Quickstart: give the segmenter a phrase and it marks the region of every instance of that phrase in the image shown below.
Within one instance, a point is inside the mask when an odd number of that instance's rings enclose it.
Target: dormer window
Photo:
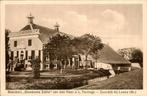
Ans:
[[[30,38],[28,41],[28,46],[32,46],[32,40]]]
[[[14,47],[17,47],[17,41],[14,41]]]

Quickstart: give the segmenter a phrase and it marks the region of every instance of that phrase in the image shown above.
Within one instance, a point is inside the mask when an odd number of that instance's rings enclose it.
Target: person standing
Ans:
[[[17,68],[18,58],[16,56],[15,58],[12,65],[12,71],[15,71],[16,66]]]
[[[8,72],[11,72],[12,70],[13,64],[13,60],[11,59],[9,59],[9,63],[7,64],[7,68]]]
[[[117,67],[117,75],[119,75],[120,71],[120,67]]]

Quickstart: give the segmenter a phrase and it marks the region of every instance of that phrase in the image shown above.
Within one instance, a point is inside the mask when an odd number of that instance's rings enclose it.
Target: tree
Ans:
[[[119,49],[118,52],[121,56],[130,61],[130,62],[139,63],[142,68],[143,66],[143,54],[141,50],[133,47],[131,48],[127,48]]]
[[[9,34],[11,31],[7,29],[5,29],[5,55],[6,53],[5,58],[6,66],[8,64],[9,60],[9,49],[10,51],[9,42]]]
[[[55,37],[50,38],[49,42],[46,44],[44,50],[46,50],[46,54],[49,54],[50,60],[66,60],[68,58],[72,57],[74,55],[79,55],[80,53],[85,55],[85,60],[86,62],[89,54],[94,55],[92,54],[97,54],[99,50],[103,48],[103,45],[100,38],[89,34],[86,34],[80,37],[75,37],[74,39],[70,39],[70,37],[66,35],[62,35],[58,34],[54,36]]]
[[[141,67],[143,67],[143,54],[141,50],[139,49],[135,49],[134,51],[133,49],[132,55],[131,53],[132,57],[131,61],[133,62],[136,62],[140,64]]]
[[[33,71],[32,69],[33,77],[33,78],[37,78],[36,79],[40,77],[40,65],[41,61],[40,58],[36,57],[38,58],[32,58],[30,61],[32,65]]]
[[[120,49],[117,51],[120,56],[125,57],[126,53],[125,50],[121,49]]]
[[[137,49],[133,47],[131,48],[126,48],[120,49],[117,51],[119,55],[130,61],[132,57],[131,53],[135,50]]]
[[[80,53],[85,55],[85,64],[86,66],[85,67],[89,66],[88,65],[88,61],[87,63],[88,59],[88,56],[91,55],[96,61],[99,57],[99,49],[100,51],[103,47],[103,43],[102,43],[100,38],[89,34],[86,34],[80,37],[74,38],[72,41],[72,43],[75,49],[76,49],[75,53],[79,54]]]
[[[85,54],[85,60],[87,60],[89,54],[98,53],[96,52],[103,48],[103,45],[100,38],[89,34],[86,34],[80,37],[78,37],[72,40],[73,47],[74,45],[75,47],[78,51],[80,53]]]
[[[62,61],[60,60],[65,60],[70,57],[72,56],[71,40],[69,36],[65,35],[62,35],[58,34],[50,38],[49,42],[46,44],[44,50],[46,50],[47,53],[45,54],[48,54],[51,61],[53,60],[57,60]]]
[[[48,44],[48,48],[51,54],[54,58],[51,59],[60,59],[58,60],[64,59],[70,56],[71,55],[70,50],[70,38],[68,36],[64,35],[63,36],[59,34],[57,34],[57,35],[51,38],[49,43]]]

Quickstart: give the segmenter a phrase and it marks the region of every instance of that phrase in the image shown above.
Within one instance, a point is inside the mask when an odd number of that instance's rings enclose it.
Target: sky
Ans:
[[[34,23],[40,25],[45,26],[53,29],[56,22],[60,25],[60,31],[70,34],[74,36],[80,36],[84,34],[89,33],[100,37],[104,43],[108,44],[115,50],[122,48],[136,47],[142,49],[142,6],[138,4],[85,4],[67,5],[61,4],[51,5],[41,5],[21,4],[10,4],[5,6],[5,20],[6,28],[12,31],[13,32],[17,32],[27,24],[28,24],[28,20],[27,17],[30,13],[35,17],[34,19]]]

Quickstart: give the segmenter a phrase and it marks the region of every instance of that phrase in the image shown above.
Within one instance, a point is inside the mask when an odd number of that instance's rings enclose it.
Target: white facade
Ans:
[[[131,65],[132,67],[141,68],[139,63],[131,63]]]
[[[43,50],[43,44],[39,38],[39,34],[40,34],[39,30],[37,31],[32,32],[32,30],[25,30],[27,31],[14,32],[10,33],[9,37],[10,37],[9,43],[10,45],[10,51],[11,49],[10,55],[11,59],[13,59],[17,57],[20,60],[27,60],[27,61],[31,59],[31,58],[35,58],[36,56],[40,58],[41,62],[41,69],[43,69],[43,64],[42,66],[43,60],[43,53],[42,48]]]
[[[94,67],[98,69],[102,68],[108,70],[109,70],[113,69],[111,65],[111,64],[102,63],[98,62],[100,63],[96,62]]]

